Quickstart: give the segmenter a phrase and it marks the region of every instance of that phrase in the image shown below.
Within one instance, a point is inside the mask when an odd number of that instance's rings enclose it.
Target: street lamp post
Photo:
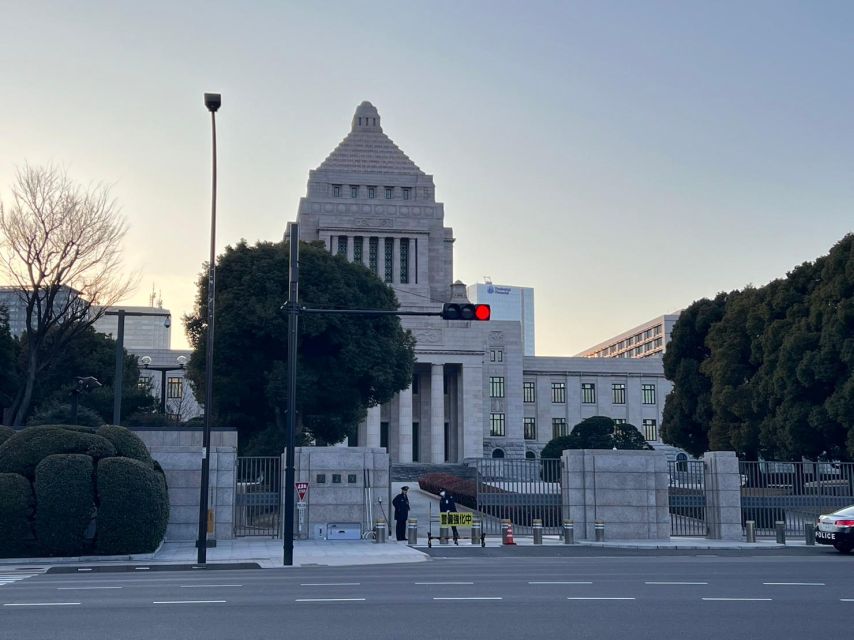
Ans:
[[[84,391],[88,392],[95,388],[102,387],[101,383],[95,378],[91,376],[81,377],[77,376],[75,387],[71,393],[72,396],[71,423],[77,426],[79,399],[80,393]]]
[[[221,105],[221,94],[204,93],[204,104],[211,113],[212,141],[212,186],[210,247],[208,271],[207,321],[205,375],[205,396],[200,497],[198,536],[197,543],[197,563],[206,564],[208,495],[209,488],[211,415],[213,407],[213,365],[215,285],[215,256],[217,167],[215,114]]]
[[[162,415],[166,416],[166,373],[173,371],[184,370],[188,359],[184,356],[178,356],[176,360],[178,366],[155,366],[151,365],[152,359],[148,356],[144,356],[139,360],[145,370],[159,371],[161,374],[160,411]]]
[[[171,316],[167,314],[152,312],[130,311],[123,309],[109,309],[104,312],[104,316],[117,316],[117,329],[115,363],[115,371],[113,385],[114,400],[113,411],[113,424],[120,425],[121,421],[122,390],[123,384],[124,358],[124,330],[126,317],[164,317],[164,326],[168,329],[171,325]]]

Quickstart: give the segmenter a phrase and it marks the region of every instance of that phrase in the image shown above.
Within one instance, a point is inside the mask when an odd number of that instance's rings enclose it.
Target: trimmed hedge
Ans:
[[[116,447],[104,437],[86,431],[55,426],[31,427],[18,432],[0,445],[0,473],[16,473],[34,479],[36,466],[47,456],[58,454],[86,454],[95,460],[116,455]]]
[[[16,433],[16,431],[10,427],[4,425],[0,425],[0,446],[4,442],[10,437]]]
[[[48,455],[37,465],[35,473],[35,494],[37,507],[34,523],[34,527],[37,538],[51,553],[72,555],[78,553],[87,546],[86,532],[95,513],[95,494],[93,480],[94,465],[91,456],[79,454]]]
[[[97,471],[97,486],[100,503],[96,547],[98,553],[113,555],[118,554],[151,552],[156,550],[165,533],[169,515],[169,505],[165,477],[151,466],[137,460],[126,458],[108,458],[99,463]]]
[[[0,474],[0,557],[18,555],[24,552],[34,543],[33,534],[29,523],[32,516],[35,502],[32,488],[27,478],[17,474]]]
[[[125,428],[113,425],[103,425],[97,429],[96,434],[110,441],[115,448],[118,456],[134,459],[146,463],[150,465],[154,462],[145,444],[137,435]]]

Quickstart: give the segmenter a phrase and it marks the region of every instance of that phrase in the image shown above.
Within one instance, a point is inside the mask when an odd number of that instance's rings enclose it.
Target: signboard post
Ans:
[[[306,497],[309,485],[309,482],[295,482],[294,485],[297,495],[298,529],[301,535],[304,533],[305,516],[306,508]]]

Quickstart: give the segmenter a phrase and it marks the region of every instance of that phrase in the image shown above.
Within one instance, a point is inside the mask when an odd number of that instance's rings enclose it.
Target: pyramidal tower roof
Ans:
[[[372,174],[425,174],[383,131],[378,111],[370,102],[364,101],[357,108],[353,117],[351,131],[330,154],[316,170],[320,171],[349,172]]]

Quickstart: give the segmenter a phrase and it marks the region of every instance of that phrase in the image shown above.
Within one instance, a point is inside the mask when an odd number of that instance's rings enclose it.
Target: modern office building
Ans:
[[[522,316],[485,322],[447,321],[437,317],[403,316],[400,322],[416,336],[416,364],[412,385],[383,406],[370,408],[354,439],[359,446],[387,446],[393,462],[459,462],[466,458],[497,457],[538,457],[543,446],[556,435],[566,434],[580,420],[591,415],[604,415],[633,423],[655,442],[665,397],[672,385],[664,378],[660,359],[599,361],[587,358],[543,358],[527,355]],[[366,266],[395,290],[403,310],[439,310],[443,302],[468,300],[465,285],[453,280],[453,230],[445,225],[444,204],[438,201],[432,176],[424,172],[385,135],[377,108],[365,101],[356,110],[349,133],[316,170],[310,171],[306,195],[300,201],[297,216],[301,241],[323,241],[330,251]]]
[[[20,336],[25,332],[27,324],[27,300],[19,287],[9,286],[0,286],[0,305],[6,312],[10,331],[13,336]],[[53,300],[53,313],[57,316],[66,316],[70,313],[74,313],[73,305],[78,304],[79,292],[69,287],[63,285],[58,290]],[[48,290],[43,290],[40,298],[44,300]]]
[[[126,313],[124,323],[123,346],[130,351],[152,349],[170,349],[171,343],[171,326],[172,320],[170,310],[160,307],[120,306],[113,306],[108,309],[109,315],[103,315],[92,325],[97,332],[109,335],[116,339],[118,334],[118,316],[112,314],[123,309]]]
[[[577,357],[594,358],[645,358],[654,356],[662,357],[670,338],[673,326],[679,317],[680,311],[660,316],[580,352]]]
[[[521,322],[522,328],[523,352],[524,356],[535,356],[535,323],[534,288],[494,284],[488,278],[483,282],[467,286],[467,295],[471,302],[490,305],[492,320],[505,320]]]

